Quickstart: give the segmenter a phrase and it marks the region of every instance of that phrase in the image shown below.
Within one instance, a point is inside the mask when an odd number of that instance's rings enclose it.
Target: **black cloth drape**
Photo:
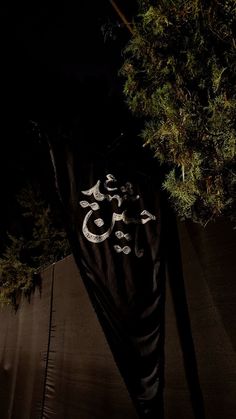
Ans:
[[[42,274],[40,288],[36,288],[30,299],[21,298],[17,313],[10,306],[0,307],[0,419],[103,419],[107,418],[118,419],[122,418],[137,419],[136,413],[113,359],[81,279],[73,258],[69,256],[44,270]]]
[[[114,362],[84,288],[80,275],[71,256],[45,269],[42,275],[41,287],[31,296],[30,300],[22,298],[18,311],[14,312],[11,307],[0,307],[0,419],[42,418],[73,419],[137,418]],[[175,268],[171,282],[167,280],[165,307],[165,419],[183,418],[190,419],[203,418],[198,382],[202,391],[207,419],[234,419],[236,407],[236,358],[235,299],[236,295],[235,274],[236,270],[235,249],[235,231],[227,220],[218,220],[205,228],[189,222],[180,224],[180,240],[182,253],[184,274],[184,285]],[[168,255],[172,242],[168,239]],[[193,341],[196,355],[195,360],[193,354]],[[196,362],[199,378],[196,377]],[[171,259],[173,267],[174,258],[172,253]],[[177,250],[173,240],[173,249]]]
[[[82,148],[79,143],[67,144],[58,143],[53,149],[53,160],[56,170],[57,183],[66,219],[73,252],[84,282],[118,366],[141,418],[163,417],[163,385],[164,311],[166,216],[160,192],[160,180],[157,169],[151,158],[130,139],[125,139],[105,154]]]

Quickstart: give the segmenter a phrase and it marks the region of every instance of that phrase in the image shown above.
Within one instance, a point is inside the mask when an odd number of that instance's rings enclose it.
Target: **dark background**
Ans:
[[[5,3],[0,6],[0,38],[1,64],[0,68],[1,130],[0,174],[1,178],[0,232],[3,236],[6,229],[17,229],[17,212],[15,202],[15,196],[26,182],[40,184],[48,199],[54,199],[53,195],[55,191],[48,150],[44,137],[40,138],[33,128],[37,124],[42,132],[56,139],[64,135],[71,136],[86,144],[89,138],[91,147],[100,147],[117,138],[123,131],[133,129],[135,125],[126,107],[122,93],[122,79],[117,75],[122,63],[122,51],[131,36],[108,1],[82,1],[76,2],[62,2],[55,5],[45,2],[34,1],[29,4],[19,2]],[[135,9],[135,2],[127,2],[119,0],[119,6],[130,21]]]
[[[131,36],[125,27],[116,25],[120,21],[108,1],[93,1],[79,0],[76,7],[68,1],[54,6],[35,1],[30,5],[20,2],[0,4],[0,47],[1,55],[0,78],[1,121],[0,184],[1,197],[0,214],[0,248],[4,242],[6,229],[18,230],[19,220],[14,197],[27,180],[40,184],[49,199],[55,200],[55,190],[47,145],[35,134],[30,121],[34,121],[55,140],[63,135],[71,135],[80,142],[89,139],[92,147],[102,147],[116,138],[123,130],[134,132],[138,127],[137,121],[133,120],[125,105],[122,93],[122,79],[117,75],[122,61],[122,49]],[[176,321],[184,336],[186,321],[190,320],[192,337],[195,349],[200,382],[209,419],[220,417],[235,418],[235,344],[235,301],[236,296],[235,281],[235,232],[229,224],[221,220],[204,229],[190,222],[180,227],[185,285],[172,290],[178,310],[174,311],[171,304],[167,304],[167,345],[166,354],[167,376],[166,389],[168,400],[169,418],[183,417],[190,418],[185,412],[189,405],[189,393],[186,389],[183,366],[181,362],[186,361],[186,345],[180,349],[177,343]],[[134,1],[119,0],[119,5],[128,17],[132,16],[135,6]],[[105,24],[113,27],[112,37],[104,39],[102,28]],[[189,318],[183,310],[181,296],[186,292],[189,311]],[[73,278],[70,270],[61,276],[63,285],[69,284],[63,279]],[[65,316],[60,302],[57,313]],[[70,296],[67,302],[74,317]],[[26,314],[28,321],[39,318]],[[77,346],[70,340],[71,346],[77,350]],[[58,289],[62,299],[61,284]],[[33,306],[27,305],[26,309],[31,310]],[[4,374],[3,383],[8,383]],[[63,272],[61,266],[57,273]],[[23,386],[20,381],[20,393]],[[14,330],[13,341],[16,335]]]

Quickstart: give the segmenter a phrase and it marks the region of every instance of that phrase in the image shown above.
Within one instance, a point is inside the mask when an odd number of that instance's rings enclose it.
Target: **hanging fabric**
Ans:
[[[53,151],[53,159],[59,191],[66,218],[66,222],[73,252],[86,288],[103,329],[119,369],[141,418],[163,417],[163,404],[164,326],[165,246],[165,212],[162,207],[158,170],[153,160],[130,139],[123,140],[107,153],[92,152],[88,147],[86,151],[79,143],[57,145]]]

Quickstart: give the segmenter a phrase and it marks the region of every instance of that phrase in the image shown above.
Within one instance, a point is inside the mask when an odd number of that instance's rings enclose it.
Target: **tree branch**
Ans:
[[[119,16],[120,18],[123,22],[131,34],[134,35],[134,32],[130,24],[123,13],[117,5],[115,1],[113,0],[109,0],[109,1]]]

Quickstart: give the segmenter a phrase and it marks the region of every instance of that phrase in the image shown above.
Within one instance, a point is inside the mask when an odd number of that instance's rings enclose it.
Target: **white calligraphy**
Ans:
[[[128,217],[126,209],[120,213],[113,212],[111,222],[107,230],[100,234],[95,234],[91,232],[88,226],[90,219],[94,212],[100,209],[100,205],[97,203],[106,200],[110,203],[112,200],[116,200],[119,209],[124,201],[135,201],[139,200],[140,196],[134,194],[133,185],[129,182],[120,187],[121,195],[117,193],[115,195],[101,193],[100,189],[101,183],[99,179],[96,184],[91,188],[82,192],[83,195],[92,196],[97,202],[90,203],[84,200],[79,202],[82,208],[90,208],[84,219],[82,226],[82,231],[86,239],[91,242],[96,244],[101,243],[110,237],[115,227],[116,222],[122,222],[126,225],[130,224],[143,225],[153,220],[156,220],[156,216],[151,214],[148,210],[143,210],[138,217]],[[118,182],[112,174],[108,174],[104,183],[104,188],[109,192],[118,191],[118,187],[114,185]],[[115,236],[120,240],[132,241],[132,237],[129,233],[125,233],[120,230],[115,232]],[[114,245],[114,250],[118,253],[128,254],[133,250],[128,246],[124,246]],[[143,256],[143,249],[139,250],[137,248],[137,237],[135,237],[135,253],[137,257]],[[99,228],[104,226],[104,222],[102,218],[95,218],[94,224]]]

